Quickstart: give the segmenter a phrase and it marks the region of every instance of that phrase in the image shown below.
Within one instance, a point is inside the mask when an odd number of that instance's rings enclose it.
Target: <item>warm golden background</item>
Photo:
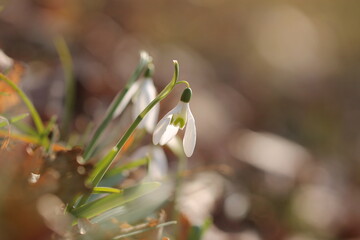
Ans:
[[[190,160],[189,168],[200,172],[191,179],[183,208],[193,222],[200,224],[210,213],[214,218],[214,224],[205,236],[205,240],[267,240],[360,239],[360,160],[359,156],[360,132],[360,69],[360,2],[353,0],[339,1],[319,0],[293,1],[195,0],[108,0],[61,0],[9,0],[0,2],[6,6],[0,14],[0,47],[11,57],[25,63],[28,72],[20,84],[30,95],[45,120],[60,112],[63,106],[63,73],[53,42],[55,37],[64,35],[73,56],[77,88],[76,118],[73,128],[80,133],[88,121],[99,121],[111,100],[124,84],[136,65],[139,50],[146,50],[153,56],[156,68],[155,83],[160,90],[170,79],[172,74],[172,58],[180,62],[181,78],[191,83],[194,94],[191,104],[198,128],[198,142],[196,152]],[[162,113],[168,111],[177,101],[180,92],[175,92],[162,104]]]

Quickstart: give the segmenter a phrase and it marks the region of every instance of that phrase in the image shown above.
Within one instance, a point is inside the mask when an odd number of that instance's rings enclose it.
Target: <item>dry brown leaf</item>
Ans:
[[[18,94],[7,84],[3,81],[0,81],[0,91],[1,93],[5,93],[7,95],[0,95],[0,113],[7,111],[9,109],[17,104],[20,100]],[[7,73],[7,77],[17,85],[19,84],[22,76],[24,72],[24,68],[21,64],[17,63],[15,63],[8,74]]]

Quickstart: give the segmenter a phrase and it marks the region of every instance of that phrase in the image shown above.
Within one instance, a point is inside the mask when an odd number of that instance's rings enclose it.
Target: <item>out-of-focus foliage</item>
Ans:
[[[360,129],[357,125],[360,119],[360,92],[358,63],[360,58],[359,1],[344,1],[252,1],[248,0],[126,1],[94,1],[10,0],[0,4],[5,6],[0,15],[0,47],[12,58],[26,62],[26,73],[20,84],[29,94],[45,120],[62,112],[64,91],[62,70],[53,41],[60,34],[67,40],[74,60],[74,76],[77,82],[77,105],[72,128],[74,132],[85,133],[87,124],[92,121],[99,122],[104,111],[134,69],[140,48],[148,50],[154,58],[156,69],[154,78],[158,79],[158,87],[165,86],[171,73],[171,59],[178,59],[182,64],[181,79],[191,81],[193,90],[192,110],[197,121],[199,146],[189,164],[190,170],[184,174],[188,180],[181,189],[179,206],[186,215],[191,224],[200,226],[212,215],[214,224],[205,234],[204,239],[267,239],[290,239],[355,239],[360,237],[359,178],[360,165],[359,158]],[[113,136],[127,126],[114,126],[107,136]],[[161,111],[165,112],[172,107],[171,99]],[[23,114],[20,107],[12,110],[12,114]],[[102,145],[109,145],[110,137],[102,140]],[[82,140],[74,135],[73,142]]]

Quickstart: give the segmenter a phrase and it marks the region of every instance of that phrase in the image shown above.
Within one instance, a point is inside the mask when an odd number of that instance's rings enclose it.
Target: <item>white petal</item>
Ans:
[[[188,116],[187,123],[185,133],[183,141],[184,151],[187,157],[193,156],[192,155],[195,147],[196,141],[196,129],[195,120],[191,112],[190,108],[188,108],[187,118]]]
[[[158,145],[162,136],[166,130],[167,126],[170,124],[171,120],[173,114],[180,111],[182,106],[183,105],[178,104],[178,105],[167,113],[158,123],[155,128],[153,135],[153,144]]]
[[[165,130],[161,137],[160,141],[159,142],[160,145],[163,145],[169,142],[177,133],[179,129],[179,127],[171,125],[170,123],[169,125],[167,125]]]
[[[155,100],[156,94],[157,94],[156,89],[151,78],[146,78],[140,88],[136,95],[136,98],[133,98],[134,100],[133,115],[133,119],[135,119],[150,103],[154,98]],[[154,128],[158,118],[159,110],[159,104],[155,105],[152,109],[145,117],[139,125],[140,128],[145,127],[148,132],[152,132]]]
[[[144,123],[146,130],[150,133],[154,131],[155,126],[158,119],[158,116],[160,111],[160,107],[159,103],[153,107],[144,119]]]
[[[172,114],[177,114],[181,113],[181,112],[184,107],[184,104],[186,104],[180,101],[179,102],[173,109],[172,111],[171,109]]]
[[[159,147],[154,146],[150,151],[151,159],[149,166],[149,175],[152,180],[159,180],[163,178],[167,175],[168,169],[168,164],[166,156],[163,149]]]
[[[138,90],[140,86],[142,83],[143,82],[138,80],[133,84],[127,92],[119,105],[115,111],[113,117],[114,118],[118,117],[124,110],[130,101],[131,99],[135,94]]]
[[[159,143],[162,136],[166,130],[167,126],[170,124],[172,116],[173,115],[168,113],[162,118],[156,126],[153,135],[153,144],[157,145]]]
[[[13,66],[14,60],[9,57],[0,49],[0,71],[1,69],[3,71],[8,69]]]

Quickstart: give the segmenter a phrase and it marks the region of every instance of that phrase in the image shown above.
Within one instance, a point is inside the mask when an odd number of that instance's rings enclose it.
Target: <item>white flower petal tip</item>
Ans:
[[[134,121],[140,113],[156,98],[157,92],[154,84],[152,78],[147,77],[137,81],[132,85],[115,111],[113,117],[114,118],[118,117],[125,109],[131,100],[133,103],[132,116]],[[153,108],[144,118],[141,122],[138,127],[141,128],[145,128],[147,132],[152,133],[155,127],[158,118],[159,112],[159,106],[157,103]]]
[[[150,78],[145,78],[138,92],[134,98],[133,99],[134,104],[133,113],[133,119],[136,119],[137,116],[156,98],[157,92],[154,84],[152,79]],[[159,105],[157,104],[145,117],[142,121],[139,126],[141,128],[145,128],[147,132],[152,133],[155,127],[158,118],[159,112]]]
[[[0,70],[6,70],[12,67],[14,63],[14,60],[9,57],[0,49]]]
[[[187,87],[184,91],[180,101],[175,108],[174,108],[163,117],[159,122],[155,128],[153,136],[153,143],[162,145],[167,144],[170,140],[174,138],[177,133],[179,129],[184,129],[185,125],[186,127],[183,143],[184,152],[187,157],[191,157],[194,151],[196,143],[196,129],[195,120],[193,116],[189,106],[189,102],[191,97],[191,89]]]
[[[190,108],[188,108],[188,114],[187,125],[183,141],[183,145],[185,154],[187,157],[191,157],[194,151],[196,143],[196,129],[195,120],[191,112]]]

